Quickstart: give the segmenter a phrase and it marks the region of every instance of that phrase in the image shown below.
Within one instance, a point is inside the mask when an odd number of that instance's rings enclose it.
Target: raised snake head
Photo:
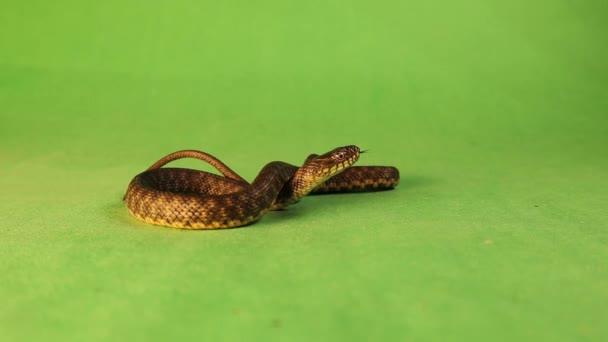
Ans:
[[[347,168],[355,163],[359,158],[361,151],[358,146],[353,145],[340,147],[321,155],[312,157],[307,160],[303,167],[309,170],[312,175],[314,175],[314,178],[319,180],[317,185],[323,182]]]

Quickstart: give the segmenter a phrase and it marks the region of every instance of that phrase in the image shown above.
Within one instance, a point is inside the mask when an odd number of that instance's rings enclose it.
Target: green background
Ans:
[[[219,340],[241,337],[263,340],[437,340],[608,340],[608,287],[608,7],[606,1],[260,1],[3,1],[0,23],[0,340],[162,340],[198,337]],[[370,150],[358,163],[394,165],[401,169],[402,183],[394,192],[309,197],[284,212],[271,213],[248,228],[217,231],[184,231],[143,224],[130,217],[120,200],[130,179],[166,153],[185,148],[210,151],[249,180],[271,159],[299,163],[307,156],[351,143]],[[210,170],[199,161],[173,163]]]

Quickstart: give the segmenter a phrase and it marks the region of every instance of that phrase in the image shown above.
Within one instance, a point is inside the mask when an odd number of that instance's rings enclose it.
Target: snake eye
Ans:
[[[341,161],[344,160],[346,156],[344,152],[340,152],[336,154],[334,154],[334,159],[339,160],[337,161]]]

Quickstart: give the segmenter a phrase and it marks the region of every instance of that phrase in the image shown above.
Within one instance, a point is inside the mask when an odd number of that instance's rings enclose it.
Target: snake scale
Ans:
[[[352,145],[338,148],[321,155],[310,155],[301,167],[278,161],[271,162],[265,165],[251,184],[236,173],[217,158],[207,153],[194,150],[183,150],[172,153],[162,158],[145,171],[135,176],[129,185],[124,199],[128,210],[134,217],[147,223],[185,229],[212,229],[237,227],[246,225],[256,221],[269,211],[281,209],[296,202],[309,193],[322,193],[368,191],[394,188],[399,182],[399,172],[395,167],[385,166],[367,166],[351,167],[359,158],[362,152],[358,147]],[[195,158],[207,162],[219,171],[222,175],[184,168],[162,168],[166,163],[182,158]]]

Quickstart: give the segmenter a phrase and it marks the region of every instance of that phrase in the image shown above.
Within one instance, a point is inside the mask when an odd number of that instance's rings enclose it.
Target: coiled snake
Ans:
[[[178,228],[197,229],[211,229],[236,227],[246,225],[260,219],[266,212],[283,208],[297,201],[311,192],[339,192],[362,191],[393,188],[399,183],[399,172],[395,167],[373,166],[351,167],[358,159],[362,152],[357,146],[344,146],[321,155],[310,155],[301,167],[278,161],[271,162],[264,166],[251,185],[222,162],[208,153],[192,150],[177,151],[164,157],[142,173],[134,177],[129,185],[124,199],[129,212],[138,219],[148,223]],[[166,163],[182,158],[196,158],[207,162],[217,169],[223,176],[185,168],[162,168]]]

